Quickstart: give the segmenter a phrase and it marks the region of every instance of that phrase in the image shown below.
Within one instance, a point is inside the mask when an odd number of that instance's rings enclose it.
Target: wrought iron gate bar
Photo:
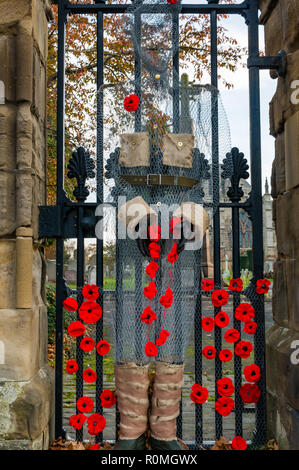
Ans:
[[[181,4],[181,12],[184,14],[210,14],[213,10],[218,14],[243,14],[248,8],[248,4],[251,0],[246,0],[240,4],[198,4],[200,5],[192,4]],[[97,13],[99,10],[105,14],[122,13],[126,13],[127,9],[130,4],[125,5],[109,4],[88,4],[84,5],[78,4],[73,4],[67,1],[65,7],[68,11],[68,13],[77,14],[86,14]],[[154,8],[150,5],[143,5],[141,8],[141,13],[153,13],[151,12],[159,13],[159,8]],[[161,8],[161,13],[172,13],[173,11],[172,5],[163,5]]]
[[[97,93],[97,137],[96,160],[96,186],[97,204],[103,203],[104,199],[103,170],[103,152],[104,144],[103,140],[104,130],[104,117],[103,90]],[[104,291],[103,284],[104,280],[103,271],[103,238],[97,238],[96,245],[96,281],[100,294],[98,301],[102,309],[102,317],[96,324],[96,345],[103,337],[104,305],[103,299]],[[103,13],[100,11],[97,12],[97,90],[100,90],[104,80],[104,32]],[[97,376],[96,383],[96,413],[102,414],[103,409],[100,397],[103,390],[103,357],[96,353],[96,372]],[[96,442],[102,441],[102,432],[96,436]],[[95,1],[99,4],[99,0]]]

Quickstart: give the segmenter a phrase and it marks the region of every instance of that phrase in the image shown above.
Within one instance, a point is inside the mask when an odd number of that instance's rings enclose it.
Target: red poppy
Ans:
[[[95,342],[91,337],[85,337],[81,340],[80,345],[80,347],[83,351],[88,352],[92,350],[94,348]]]
[[[97,376],[96,372],[91,369],[92,368],[88,368],[84,370],[83,375],[83,380],[88,383],[92,383],[96,381],[97,377]]]
[[[105,391],[104,389],[100,396],[101,402],[103,408],[110,408],[115,405],[115,404],[117,400],[112,390],[106,389]]]
[[[226,304],[227,304],[229,296],[228,292],[224,289],[214,290],[211,296],[212,302],[215,307],[220,307]]]
[[[149,299],[153,299],[157,293],[156,285],[154,281],[151,281],[148,286],[147,285],[144,289],[144,295]]]
[[[224,339],[229,343],[234,343],[238,341],[240,337],[240,332],[236,329],[230,329],[226,331],[224,335]]]
[[[78,365],[76,361],[72,360],[68,360],[66,364],[66,369],[69,374],[73,374],[77,372],[78,370]]]
[[[164,295],[162,296],[161,297],[159,301],[161,305],[163,305],[166,309],[170,308],[173,302],[173,293],[171,289],[169,288],[167,288]]]
[[[155,224],[149,226],[148,231],[150,240],[156,242],[160,240],[161,238],[161,228],[159,225]]]
[[[151,258],[159,259],[160,253],[161,248],[157,243],[153,242],[152,242],[148,245],[149,249]]]
[[[90,446],[88,450],[100,450],[100,448],[99,444],[95,444],[91,446]]]
[[[165,343],[167,339],[170,334],[167,330],[163,329],[164,330],[161,330],[159,337],[156,341],[156,346],[161,346]]]
[[[215,408],[217,412],[221,415],[225,417],[229,415],[233,409],[234,407],[234,401],[232,398],[228,397],[221,397],[220,399],[219,397],[215,403]]]
[[[235,450],[246,450],[247,448],[247,444],[245,440],[241,437],[239,436],[235,436],[232,441],[232,449]]]
[[[83,297],[89,300],[95,301],[99,296],[99,290],[97,286],[95,285],[85,285],[82,290],[82,293]]]
[[[77,302],[74,298],[70,297],[63,301],[63,307],[68,311],[76,311],[78,307],[78,303]]]
[[[245,379],[249,382],[254,382],[254,383],[259,381],[261,377],[261,374],[260,367],[255,364],[251,364],[253,365],[249,365],[244,368],[244,373]]]
[[[103,431],[106,425],[106,422],[105,417],[97,413],[93,413],[95,414],[90,415],[87,420],[87,425],[89,434],[93,435],[97,435],[99,433]]]
[[[139,105],[140,100],[138,96],[134,94],[132,94],[124,98],[124,106],[125,110],[131,112],[136,111]]]
[[[79,309],[79,315],[81,319],[82,320],[87,323],[96,323],[101,318],[102,314],[102,309],[100,305],[93,301],[86,301],[84,302],[83,302]]]
[[[173,263],[178,259],[177,242],[175,241],[172,248],[167,257],[168,262]]]
[[[203,347],[202,354],[208,359],[214,359],[216,355],[216,348],[210,345]]]
[[[219,357],[220,361],[225,362],[227,362],[231,360],[233,356],[233,354],[231,350],[227,349],[222,349],[219,353]]]
[[[177,236],[180,232],[175,228],[176,226],[177,225],[181,223],[181,218],[176,217],[172,218],[172,219],[170,223],[170,233],[171,233]]]
[[[97,344],[96,349],[98,354],[102,356],[107,355],[110,350],[110,344],[106,341],[104,340],[100,340]]]
[[[257,329],[257,323],[253,321],[248,321],[250,322],[246,322],[244,327],[243,330],[245,333],[250,334],[255,334],[255,333]]]
[[[234,392],[235,388],[231,379],[227,377],[225,377],[223,378],[218,380],[217,383],[217,390],[219,394],[220,395],[225,397],[227,396],[231,396]]]
[[[152,342],[148,341],[146,344],[145,348],[145,352],[146,356],[150,357],[155,356],[159,355],[158,354],[157,346]]]
[[[171,4],[175,4],[179,1],[177,0],[167,0],[167,3]]]
[[[246,383],[240,387],[239,393],[243,402],[246,403],[257,403],[260,397],[261,392],[260,391],[259,387],[255,384]]]
[[[256,283],[256,292],[259,294],[264,294],[268,293],[271,282],[267,279],[258,279]]]
[[[214,282],[213,280],[205,279],[207,280],[202,280],[202,289],[207,292],[208,292],[214,289]]]
[[[205,317],[203,318],[202,319],[202,326],[203,330],[209,332],[213,330],[214,328],[214,319],[211,317]]]
[[[255,315],[255,311],[253,307],[250,304],[246,303],[242,303],[236,308],[235,313],[235,317],[236,319],[241,321],[246,322],[250,321]]]
[[[159,268],[159,264],[152,260],[146,267],[145,271],[149,276],[152,280],[155,277],[156,273]]]
[[[230,321],[229,317],[227,313],[223,311],[220,311],[215,317],[215,323],[219,328],[223,328],[227,326],[228,325]]]
[[[141,321],[149,325],[154,321],[157,319],[156,314],[149,306],[147,307],[146,307],[140,317]]]
[[[80,412],[84,413],[84,412],[88,413],[91,412],[94,406],[94,402],[93,401],[90,397],[84,396],[77,400],[77,407]]]
[[[251,343],[246,341],[241,340],[235,347],[235,354],[239,356],[244,359],[249,357],[253,349],[253,347]]]
[[[69,420],[69,425],[73,427],[76,431],[77,430],[81,429],[83,425],[87,418],[86,417],[86,416],[80,413],[76,415],[72,415]]]
[[[231,279],[229,285],[228,289],[231,291],[236,292],[241,292],[243,289],[243,283],[242,279],[238,278],[234,279]]]
[[[190,395],[191,400],[195,403],[203,404],[204,403],[207,401],[209,394],[209,393],[206,387],[204,387],[198,384],[194,384],[192,387],[192,392]]]
[[[77,321],[70,323],[70,325],[68,327],[68,331],[69,335],[74,337],[78,337],[84,334],[85,330],[85,326],[79,321]]]

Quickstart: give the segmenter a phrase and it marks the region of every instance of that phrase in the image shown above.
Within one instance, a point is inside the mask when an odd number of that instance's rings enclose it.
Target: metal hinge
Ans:
[[[277,75],[275,78],[278,76],[285,77],[286,73],[287,60],[285,51],[281,50],[277,56],[265,56],[249,57],[247,61],[247,67],[249,68],[256,67],[260,69],[271,70],[277,70]]]

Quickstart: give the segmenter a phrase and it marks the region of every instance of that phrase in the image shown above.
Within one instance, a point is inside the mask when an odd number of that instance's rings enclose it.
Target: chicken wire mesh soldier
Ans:
[[[173,27],[172,14],[158,14],[158,10],[149,15],[139,15],[138,7],[132,7],[133,15],[128,15],[127,27],[135,52],[141,63],[140,75],[120,86],[119,90],[124,98],[138,95],[139,105],[135,111],[124,109],[124,116],[119,116],[120,122],[124,123],[118,134],[119,144],[111,154],[106,165],[106,178],[111,180],[111,195],[117,206],[118,229],[116,258],[115,381],[120,417],[120,440],[115,450],[145,449],[145,435],[148,419],[148,407],[149,365],[154,358],[156,370],[150,416],[151,444],[152,449],[182,449],[176,438],[176,419],[179,413],[183,380],[185,353],[193,324],[196,301],[200,289],[202,241],[212,220],[217,201],[213,201],[213,185],[218,185],[219,173],[211,177],[212,147],[216,137],[220,160],[230,151],[229,128],[218,90],[210,86],[191,85],[188,81],[188,76],[183,74],[179,83],[170,62],[175,51],[172,41]],[[143,288],[150,280],[144,271],[150,260],[148,227],[156,222],[162,229],[161,249],[155,281],[158,292],[150,305],[157,317],[150,329],[139,317],[148,304]],[[170,286],[173,292],[173,303],[166,313],[164,322],[163,307],[159,300],[169,286],[171,265],[167,260],[167,255],[174,243],[173,236],[169,231],[170,220],[174,217],[180,218],[178,246],[179,256],[172,269]],[[156,343],[162,327],[170,333],[165,343],[157,348],[157,356],[151,357],[144,352],[148,341]],[[212,117],[217,112],[218,124],[212,126]],[[150,0],[151,4],[158,7],[160,2]],[[177,3],[174,7],[178,13],[181,7]],[[174,99],[177,92],[180,100]],[[139,27],[139,41],[136,32]]]

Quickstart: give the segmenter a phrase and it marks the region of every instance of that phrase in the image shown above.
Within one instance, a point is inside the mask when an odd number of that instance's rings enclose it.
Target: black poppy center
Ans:
[[[229,388],[228,387],[227,383],[226,385],[223,385],[224,390],[225,389]]]
[[[218,298],[220,300],[222,300],[223,299],[222,295],[219,295]]]
[[[208,350],[207,353],[208,355],[212,355],[212,350]]]
[[[225,321],[225,319],[222,315],[222,317],[220,317],[220,321],[223,322]]]
[[[93,293],[93,291],[91,290],[89,290],[89,294],[92,295]]]
[[[88,313],[92,313],[92,309],[88,309]]]
[[[243,349],[243,351],[247,351],[248,350],[247,346],[244,346]]]
[[[94,428],[96,425],[97,427],[97,422],[95,420],[93,423]]]
[[[256,375],[256,373],[257,372],[253,371],[251,373],[252,376]]]
[[[88,405],[84,402],[82,405],[84,408]]]

